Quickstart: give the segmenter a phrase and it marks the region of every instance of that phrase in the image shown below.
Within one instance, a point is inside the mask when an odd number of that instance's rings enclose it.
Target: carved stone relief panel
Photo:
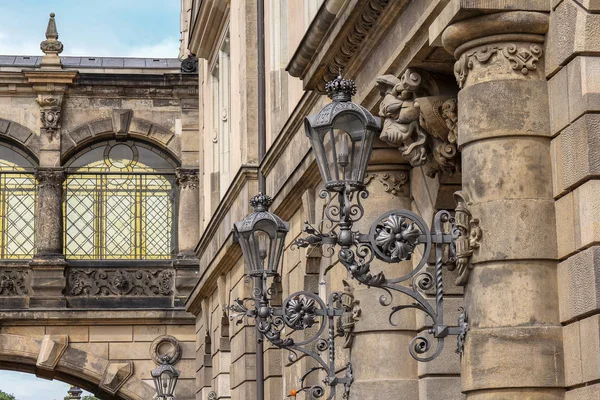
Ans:
[[[88,269],[74,269],[70,271],[68,279],[68,294],[74,296],[171,296],[174,292],[174,287],[175,275],[173,270],[142,270],[120,269],[103,269],[92,268]]]

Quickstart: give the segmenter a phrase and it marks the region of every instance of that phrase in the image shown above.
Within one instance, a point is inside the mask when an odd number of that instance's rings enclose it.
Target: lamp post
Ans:
[[[228,308],[232,313],[230,319],[240,319],[247,317],[255,319],[257,329],[269,342],[278,347],[289,351],[288,360],[293,363],[301,353],[315,359],[318,365],[304,374],[300,380],[300,389],[291,391],[295,394],[305,391],[311,399],[316,399],[327,395],[327,399],[334,399],[337,385],[344,385],[344,399],[348,396],[352,380],[352,367],[348,363],[344,377],[336,376],[335,355],[335,337],[341,333],[336,327],[335,319],[343,315],[342,293],[336,291],[330,295],[326,304],[316,293],[301,291],[293,293],[285,299],[280,307],[272,306],[271,301],[277,294],[276,284],[282,280],[278,271],[286,235],[290,224],[267,210],[272,201],[269,196],[260,193],[250,201],[255,210],[242,221],[234,224],[235,236],[241,247],[247,268],[247,279],[253,282],[252,298],[237,299]],[[323,370],[326,376],[323,381],[324,385],[306,386],[305,381],[310,375]],[[298,341],[286,334],[286,328],[292,332],[311,329],[308,338]],[[264,370],[257,368],[257,376],[258,384],[264,380]],[[325,386],[329,387],[328,394]],[[324,352],[327,356],[321,357]]]
[[[385,292],[378,300],[383,307],[393,305],[395,292],[409,296],[415,303],[392,306],[389,321],[393,324],[393,316],[404,309],[413,308],[426,313],[433,322],[427,332],[438,344],[432,347],[430,338],[423,335],[416,336],[409,344],[409,353],[419,361],[431,361],[442,352],[445,338],[451,335],[458,336],[457,352],[461,353],[468,326],[464,310],[456,326],[445,325],[443,312],[444,294],[442,276],[444,267],[459,270],[459,280],[463,281],[469,268],[470,257],[481,233],[467,207],[468,199],[459,191],[455,196],[459,202],[454,214],[443,210],[436,213],[432,228],[416,213],[404,209],[387,211],[373,221],[367,234],[352,229],[364,214],[362,201],[368,198],[364,180],[375,137],[381,130],[381,121],[363,107],[350,101],[356,90],[355,83],[340,76],[326,85],[326,90],[332,101],[316,114],[305,118],[305,127],[325,188],[319,196],[326,200],[325,214],[332,227],[327,233],[306,223],[304,230],[309,235],[294,241],[296,247],[321,246],[326,254],[333,254],[334,246],[339,246],[338,259],[353,279],[366,286],[378,288]],[[319,364],[301,376],[301,390],[289,393],[293,396],[305,390],[312,400],[326,395],[325,386],[306,387],[303,381],[315,371],[324,371],[327,376],[323,381],[329,388],[328,400],[335,397],[337,384],[344,385],[343,397],[347,398],[353,381],[352,365],[348,363],[345,376],[339,378],[335,372],[335,336],[344,335],[343,328],[335,329],[335,320],[351,308],[344,297],[347,293],[334,292],[329,295],[327,303],[314,293],[303,291],[293,293],[285,299],[280,307],[273,307],[270,302],[277,294],[276,285],[281,279],[278,269],[289,224],[268,210],[272,199],[261,193],[250,201],[255,210],[242,221],[234,224],[234,233],[241,247],[247,268],[247,277],[254,285],[251,298],[235,300],[228,308],[232,312],[231,319],[247,317],[254,318],[259,332],[274,345],[290,351],[289,362],[296,360],[299,352],[312,357]],[[371,263],[376,258],[387,263],[396,263],[410,259],[417,254],[421,255],[412,272],[392,279],[371,270]],[[314,328],[318,329],[308,339],[298,342],[284,333],[287,327],[292,331]],[[434,274],[424,270],[433,252],[435,262]],[[435,300],[429,301],[425,296],[428,291],[435,292]],[[263,381],[262,367],[257,373],[257,380]],[[411,131],[398,131],[398,135],[410,135]],[[320,355],[326,352],[329,357],[325,360]]]
[[[369,195],[365,188],[364,179],[375,135],[381,131],[380,120],[358,104],[351,103],[351,96],[356,93],[355,83],[340,76],[326,85],[327,94],[333,101],[316,114],[305,118],[305,126],[325,187],[319,196],[326,200],[325,215],[334,228],[328,232],[322,232],[307,224],[304,230],[309,236],[295,240],[296,247],[315,245],[328,247],[332,252],[334,246],[339,246],[338,259],[354,279],[367,286],[382,289],[385,293],[378,298],[381,306],[391,306],[394,300],[393,293],[399,292],[412,298],[415,303],[392,306],[389,318],[391,324],[396,313],[408,308],[414,308],[427,314],[432,322],[428,332],[438,343],[433,349],[430,338],[420,335],[414,338],[409,345],[410,354],[419,361],[430,361],[440,354],[444,346],[444,338],[453,335],[458,336],[457,352],[462,353],[462,345],[468,328],[467,317],[463,312],[456,327],[444,324],[443,306],[444,296],[442,277],[444,265],[450,270],[459,269],[460,279],[464,280],[469,268],[470,257],[481,233],[467,208],[467,197],[459,191],[455,195],[459,203],[454,215],[444,209],[436,214],[431,230],[419,215],[404,209],[387,211],[373,221],[367,234],[353,230],[353,225],[363,217],[364,211],[362,203]],[[371,263],[376,258],[387,263],[395,263],[412,259],[418,246],[422,248],[420,258],[411,272],[403,276],[391,278],[371,270]],[[433,251],[435,262],[435,269],[433,274],[424,269]],[[410,142],[411,130],[399,131],[395,133]],[[435,299],[432,303],[424,296],[427,291],[435,292]]]

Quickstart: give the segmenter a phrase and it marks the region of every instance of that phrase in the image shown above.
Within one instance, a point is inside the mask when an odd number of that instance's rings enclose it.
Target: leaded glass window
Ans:
[[[24,259],[33,258],[35,246],[36,184],[36,180],[33,173],[35,162],[32,158],[18,148],[7,144],[0,143],[0,259]]]
[[[176,253],[177,219],[177,193],[174,173],[176,164],[168,155],[147,144],[131,141],[110,141],[95,144],[76,155],[67,166],[67,178],[65,184],[65,256],[72,259],[172,259]]]

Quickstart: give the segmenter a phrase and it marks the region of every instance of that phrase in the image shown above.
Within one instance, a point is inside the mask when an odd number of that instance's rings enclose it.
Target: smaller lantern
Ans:
[[[328,83],[325,88],[328,95],[333,101],[325,106],[320,112],[305,118],[305,126],[306,134],[310,139],[314,155],[327,191],[340,191],[345,188],[355,190],[364,188],[364,178],[367,166],[372,150],[374,138],[381,130],[381,119],[374,116],[365,108],[352,102],[351,98],[356,92],[355,82],[338,77],[334,80]]]
[[[81,398],[83,391],[78,387],[74,385],[71,385],[70,389],[68,390],[69,400],[81,400]]]
[[[247,267],[249,276],[272,276],[277,275],[279,263],[283,252],[284,243],[286,235],[289,230],[289,223],[284,221],[276,215],[268,211],[268,207],[273,203],[269,196],[259,193],[250,200],[250,204],[254,207],[254,211],[243,220],[234,224],[234,230],[236,238],[240,244]]]
[[[151,371],[151,375],[153,379],[157,393],[156,398],[162,400],[175,400],[174,393],[177,381],[180,374],[173,366],[169,364],[169,357],[161,357],[161,364],[156,369]]]

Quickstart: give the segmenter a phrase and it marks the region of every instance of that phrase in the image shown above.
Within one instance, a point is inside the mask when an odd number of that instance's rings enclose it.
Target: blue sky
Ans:
[[[38,45],[43,40],[50,12],[55,12],[59,38],[65,47],[62,55],[91,56],[147,57],[152,58],[177,57],[179,49],[179,36],[180,0],[0,0],[0,55],[43,55]],[[49,381],[37,378],[33,375],[9,371],[0,371],[0,389],[16,396],[18,400],[62,400],[70,386],[57,381]]]
[[[180,0],[0,0],[0,54],[9,55],[42,55],[39,46],[40,42],[45,39],[45,31],[50,11],[55,13],[59,37],[64,46],[62,55],[93,56],[147,57],[151,58],[178,57],[179,44]]]
[[[69,390],[70,385],[57,381],[49,381],[41,378],[37,378],[34,374],[30,374],[11,371],[0,370],[0,390],[14,395],[17,400],[63,400]],[[84,394],[91,394],[84,391]]]

